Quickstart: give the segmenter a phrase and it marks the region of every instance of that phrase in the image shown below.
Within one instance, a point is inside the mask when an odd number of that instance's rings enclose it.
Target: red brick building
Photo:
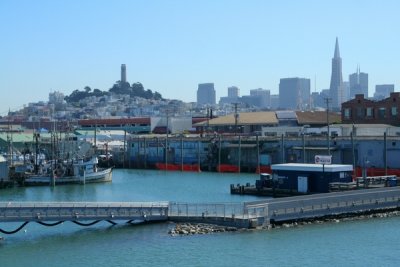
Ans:
[[[376,101],[365,99],[363,95],[356,95],[355,98],[346,102],[342,103],[341,108],[342,123],[373,124],[388,124],[396,126],[400,126],[400,92],[392,92],[389,97],[382,100]]]

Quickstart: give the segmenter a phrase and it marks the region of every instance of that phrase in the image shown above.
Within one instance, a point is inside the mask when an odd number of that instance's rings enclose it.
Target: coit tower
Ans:
[[[122,83],[126,83],[127,79],[126,78],[126,66],[125,64],[121,64],[121,81]]]

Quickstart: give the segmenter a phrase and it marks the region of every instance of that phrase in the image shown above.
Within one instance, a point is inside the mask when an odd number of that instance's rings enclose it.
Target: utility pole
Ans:
[[[125,123],[124,130],[124,136],[123,151],[123,168],[125,168],[126,156],[126,152],[127,154],[126,150],[127,134],[127,126]],[[107,158],[107,153],[106,156]]]
[[[166,113],[166,130],[165,147],[165,167],[167,171],[168,167],[167,169],[168,160],[168,143],[169,127],[169,111],[167,108]]]
[[[324,98],[324,100],[326,104],[327,108],[326,107],[327,124],[327,141],[328,155],[331,155],[330,148],[330,133],[329,116],[329,103],[330,103],[332,99],[330,98]]]
[[[206,112],[207,120],[206,135],[206,137],[209,131],[209,127],[210,113],[210,109],[207,105]]]
[[[237,134],[238,122],[239,118],[238,109],[238,103],[233,103],[235,112],[234,111],[235,127],[234,132],[236,136]]]
[[[8,117],[8,121],[7,138],[8,149],[7,153],[8,153],[9,166],[13,166],[13,148],[12,133],[11,128],[12,128],[10,123],[10,110],[9,108]]]
[[[97,118],[95,118],[95,123],[94,138],[94,149],[96,155],[97,152]]]

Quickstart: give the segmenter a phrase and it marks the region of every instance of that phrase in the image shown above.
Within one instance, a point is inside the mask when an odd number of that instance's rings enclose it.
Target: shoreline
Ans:
[[[359,212],[325,216],[306,219],[294,220],[279,222],[272,222],[268,225],[251,229],[247,228],[242,228],[222,226],[212,224],[200,223],[174,223],[175,227],[168,231],[168,234],[172,236],[185,236],[230,232],[242,232],[262,230],[268,230],[268,231],[276,229],[300,227],[300,226],[329,223],[337,223],[351,221],[355,221],[378,218],[388,218],[400,216],[400,207],[396,208],[382,210],[370,210],[366,212]]]
[[[321,224],[325,223],[330,222],[338,223],[346,221],[355,221],[368,219],[379,218],[387,218],[400,216],[400,207],[396,207],[398,208],[384,209],[375,210],[371,210],[364,212],[357,212],[325,216],[306,219],[293,220],[278,222],[276,223],[272,221],[270,225],[261,227],[263,229],[274,229],[287,228],[299,226],[304,225]]]

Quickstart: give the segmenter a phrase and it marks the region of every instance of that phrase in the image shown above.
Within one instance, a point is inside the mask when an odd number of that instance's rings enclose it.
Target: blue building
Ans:
[[[335,182],[342,182],[344,183],[353,181],[352,180],[353,165],[348,165],[332,164],[332,165],[292,163],[288,163],[284,164],[277,164],[271,165],[273,183],[274,189],[284,189],[306,194],[307,193],[324,193],[329,192],[329,184]]]

